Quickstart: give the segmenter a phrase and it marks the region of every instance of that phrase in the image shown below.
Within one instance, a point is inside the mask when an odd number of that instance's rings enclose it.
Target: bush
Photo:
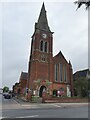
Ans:
[[[32,95],[31,97],[31,101],[36,102],[37,102],[38,98],[38,96],[36,96]]]

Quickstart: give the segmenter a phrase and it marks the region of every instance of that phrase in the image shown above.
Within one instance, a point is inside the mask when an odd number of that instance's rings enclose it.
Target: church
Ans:
[[[31,38],[31,49],[29,61],[28,66],[27,86],[27,92],[28,96],[31,95],[33,95],[41,97],[43,96],[43,93],[46,93],[46,95],[51,96],[66,96],[70,97],[73,96],[73,71],[72,66],[70,61],[68,62],[65,58],[61,51],[57,54],[58,55],[53,56],[53,33],[55,32],[52,32],[48,24],[48,22],[45,7],[44,3],[43,3],[38,20],[34,27],[35,29],[33,34]]]

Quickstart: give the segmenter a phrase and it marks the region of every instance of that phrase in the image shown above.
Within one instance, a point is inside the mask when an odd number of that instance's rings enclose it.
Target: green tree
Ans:
[[[74,87],[77,92],[77,96],[82,97],[86,97],[88,92],[89,87],[88,84],[89,86],[88,79],[83,77],[79,77],[79,79],[78,77],[76,81],[74,81]]]
[[[9,87],[5,86],[3,89],[3,92],[8,92],[9,91]]]
[[[88,80],[88,91],[90,91],[90,77]]]

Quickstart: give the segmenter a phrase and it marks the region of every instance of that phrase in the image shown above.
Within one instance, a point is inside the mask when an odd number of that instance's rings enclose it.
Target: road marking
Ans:
[[[28,107],[27,106],[29,107],[33,105],[20,105],[24,107],[24,106]]]
[[[38,107],[37,105],[20,105],[23,107],[35,108],[39,108]]]
[[[6,117],[0,117],[0,120],[5,119],[3,118],[8,118]]]
[[[0,119],[9,118],[13,119],[14,118],[29,118],[38,117],[40,115],[33,115],[31,116],[26,116],[14,117],[0,117]]]
[[[15,117],[16,118],[29,118],[38,117],[40,115],[33,115],[31,116],[27,116]]]
[[[51,104],[56,107],[62,107],[60,106],[55,104]]]
[[[12,99],[16,104],[20,105],[16,100]]]

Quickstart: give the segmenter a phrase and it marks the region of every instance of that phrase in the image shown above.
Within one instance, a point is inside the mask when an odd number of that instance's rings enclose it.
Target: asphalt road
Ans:
[[[83,105],[78,104],[74,105],[73,103],[73,105],[67,104],[53,103],[55,104],[51,103],[53,104],[35,104],[27,103],[19,102],[19,104],[16,100],[10,99],[6,99],[2,98],[2,117],[5,118],[88,118],[88,106],[83,104]]]

